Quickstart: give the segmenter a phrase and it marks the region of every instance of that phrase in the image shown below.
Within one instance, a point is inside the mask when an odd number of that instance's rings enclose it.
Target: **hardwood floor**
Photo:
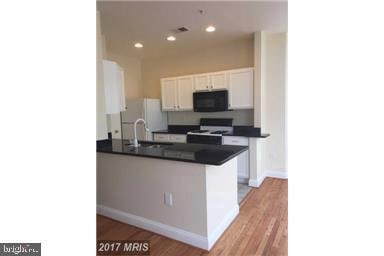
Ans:
[[[99,215],[97,217],[97,240],[150,240],[150,256],[161,255],[173,256],[183,255],[181,256],[207,255],[288,255],[288,235],[287,231],[288,223],[288,181],[279,179],[270,178],[266,178],[261,188],[251,190],[243,201],[240,206],[240,212],[238,216],[215,245],[209,252],[162,236],[157,234],[134,227]]]

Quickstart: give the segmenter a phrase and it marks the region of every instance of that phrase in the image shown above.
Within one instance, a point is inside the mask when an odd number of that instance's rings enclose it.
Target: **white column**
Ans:
[[[100,15],[98,11],[97,14],[97,47],[96,45],[97,51],[97,74],[96,83],[97,89],[96,93],[97,109],[97,128],[96,126],[97,134],[97,140],[108,139],[107,128],[107,122],[105,101],[103,81],[103,68],[102,64],[103,56],[103,46],[101,30],[100,25]]]
[[[266,91],[266,81],[265,77],[266,71],[266,35],[264,31],[258,31],[254,33],[254,104],[254,127],[259,127],[263,130],[265,125],[266,115],[265,107]],[[263,140],[265,139],[250,138],[249,142],[250,164],[250,174],[249,185],[255,187],[259,187],[264,179],[263,164]]]

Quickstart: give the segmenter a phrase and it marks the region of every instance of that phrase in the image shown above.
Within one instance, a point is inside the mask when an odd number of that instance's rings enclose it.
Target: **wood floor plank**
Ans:
[[[240,211],[239,215],[225,232],[216,244],[209,252],[166,237],[119,222],[100,215],[97,216],[97,240],[149,240],[151,248],[150,256],[190,256],[203,255],[214,256],[250,255],[254,256],[259,255],[283,256],[288,254],[288,180],[284,180],[271,178],[266,178],[261,187],[252,189],[240,205]]]

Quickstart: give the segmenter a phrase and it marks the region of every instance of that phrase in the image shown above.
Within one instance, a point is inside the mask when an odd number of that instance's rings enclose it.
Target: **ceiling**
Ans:
[[[230,41],[251,37],[254,31],[263,30],[274,32],[287,32],[288,14],[287,2],[197,2],[123,2],[97,1],[97,8],[100,12],[101,30],[106,39],[106,47],[108,52],[144,59],[175,54],[210,47]],[[190,31],[177,34],[171,32],[182,26],[186,27]],[[214,25],[217,30],[212,33],[206,33],[205,28],[209,25]],[[166,37],[172,34],[178,38],[173,42],[166,41]],[[145,47],[138,49],[133,46],[135,42],[141,42]],[[198,10],[203,10],[202,15]]]

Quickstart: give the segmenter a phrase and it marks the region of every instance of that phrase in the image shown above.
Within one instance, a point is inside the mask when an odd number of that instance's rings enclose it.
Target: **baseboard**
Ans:
[[[266,177],[276,178],[283,179],[288,179],[288,172],[284,171],[265,171],[264,173],[265,175],[260,177],[257,179],[249,179],[249,181],[248,185],[254,187],[260,187]]]
[[[208,249],[206,250],[210,250],[217,241],[228,227],[229,227],[232,222],[236,217],[239,213],[239,206],[237,203],[236,205],[226,216],[215,230],[209,234],[208,239]]]
[[[276,171],[266,170],[265,172],[265,176],[268,177],[283,179],[288,179],[288,172],[286,171]]]
[[[207,237],[190,232],[171,226],[155,221],[121,211],[101,205],[97,205],[97,213],[104,216],[153,232],[191,245],[205,250],[210,250],[236,217],[239,213],[239,207],[236,203],[236,205],[227,215],[222,221],[220,225]]]
[[[140,228],[151,231],[155,233],[160,234],[173,239],[180,241],[205,250],[210,250],[210,239],[204,236],[190,232],[171,226],[155,221],[121,211],[107,207],[102,205],[97,205],[97,213],[105,216]]]
[[[265,176],[262,176],[257,179],[249,179],[249,181],[248,185],[252,187],[256,187],[256,188],[260,187],[263,182],[265,178]]]

